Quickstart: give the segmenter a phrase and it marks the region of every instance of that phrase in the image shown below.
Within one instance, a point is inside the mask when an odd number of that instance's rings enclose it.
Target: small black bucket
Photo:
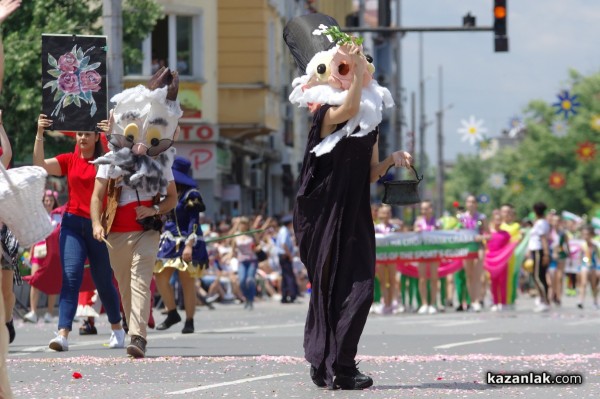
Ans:
[[[420,178],[415,168],[411,164],[411,167],[415,174],[417,180],[406,180],[388,181],[384,182],[384,195],[382,201],[384,204],[393,205],[413,205],[421,202],[419,195],[418,188],[419,183],[423,180],[423,175]],[[391,167],[385,172],[387,173]]]

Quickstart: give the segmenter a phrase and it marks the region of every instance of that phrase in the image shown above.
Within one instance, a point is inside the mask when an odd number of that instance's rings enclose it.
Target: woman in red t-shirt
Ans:
[[[50,175],[67,177],[69,198],[66,210],[62,219],[59,244],[63,275],[63,280],[59,302],[59,312],[58,335],[48,343],[50,348],[57,351],[68,351],[68,335],[71,330],[78,303],[78,296],[83,276],[85,258],[90,260],[91,274],[111,324],[112,332],[109,344],[109,348],[123,348],[125,335],[121,325],[120,305],[118,295],[113,282],[113,275],[106,245],[93,238],[90,216],[90,203],[96,175],[96,167],[88,162],[103,154],[103,150],[99,133],[87,132],[76,132],[76,150],[72,153],[61,154],[53,158],[44,159],[44,130],[51,127],[52,121],[42,114],[38,118],[38,126],[33,155],[33,164],[44,168]],[[98,124],[98,129],[105,131],[108,127],[108,121],[103,121]]]

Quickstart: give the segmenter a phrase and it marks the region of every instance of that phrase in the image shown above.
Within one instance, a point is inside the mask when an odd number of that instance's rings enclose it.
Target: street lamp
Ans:
[[[443,148],[444,144],[443,139],[443,117],[445,112],[453,107],[453,103],[444,107],[443,102],[443,73],[442,66],[439,66],[439,109],[436,113],[437,121],[437,141],[438,163],[436,180],[437,182],[437,207],[436,211],[439,217],[443,216],[444,206],[444,183],[445,179],[444,174],[444,169]]]

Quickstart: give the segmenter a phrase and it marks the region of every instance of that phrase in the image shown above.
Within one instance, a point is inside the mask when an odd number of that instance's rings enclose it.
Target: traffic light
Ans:
[[[493,10],[494,18],[494,32],[495,48],[495,52],[508,52],[507,21],[507,0],[494,0],[494,6]]]

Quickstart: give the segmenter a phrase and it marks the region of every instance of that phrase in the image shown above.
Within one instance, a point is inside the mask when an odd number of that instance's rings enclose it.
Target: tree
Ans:
[[[52,0],[30,0],[23,3],[18,11],[2,24],[5,50],[5,79],[3,92],[0,101],[0,109],[4,110],[3,119],[13,147],[14,159],[18,162],[26,162],[30,160],[33,146],[33,140],[41,107],[41,33],[56,33],[85,35],[102,34],[101,16],[102,12],[102,0]],[[160,6],[153,0],[125,0],[123,5],[124,49],[124,56],[136,55],[135,46],[150,32],[162,13]],[[73,150],[73,140],[63,137],[46,141],[46,153],[50,155]]]
[[[526,132],[523,140],[517,147],[501,149],[492,159],[482,160],[476,156],[459,156],[455,167],[449,175],[446,201],[448,206],[455,200],[463,201],[466,193],[480,194],[485,193],[491,197],[491,204],[483,206],[484,211],[489,211],[505,202],[513,203],[521,216],[526,215],[535,201],[545,201],[550,208],[560,210],[567,210],[580,214],[593,212],[600,207],[600,135],[591,124],[593,117],[600,116],[600,72],[587,77],[571,70],[569,86],[572,93],[578,95],[577,99],[581,105],[576,115],[570,117],[568,123],[569,127],[566,135],[558,138],[552,131],[552,123],[565,117],[555,114],[555,109],[547,102],[539,100],[531,101],[524,111],[526,116]],[[595,145],[598,153],[594,159],[585,160],[578,158],[577,149],[583,142],[589,142]],[[497,189],[492,188],[488,179],[492,173],[502,173],[506,178],[507,186]],[[551,187],[549,180],[553,172],[561,173],[565,178],[564,186],[557,188]]]

